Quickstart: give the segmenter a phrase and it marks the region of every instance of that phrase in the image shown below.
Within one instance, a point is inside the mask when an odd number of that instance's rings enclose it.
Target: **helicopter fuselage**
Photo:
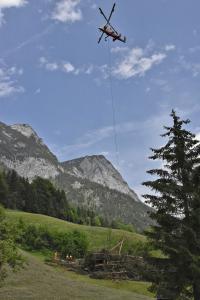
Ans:
[[[120,41],[125,43],[126,41],[126,37],[122,37],[121,34],[119,34],[111,28],[108,26],[102,26],[104,27],[100,27],[99,30],[106,34],[108,36],[112,37],[113,39],[113,41],[120,40]]]

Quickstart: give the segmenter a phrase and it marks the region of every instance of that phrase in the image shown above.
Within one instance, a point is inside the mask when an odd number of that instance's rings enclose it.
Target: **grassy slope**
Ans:
[[[6,210],[7,216],[11,222],[17,222],[21,217],[26,223],[30,223],[47,226],[50,230],[56,230],[64,232],[75,230],[75,229],[85,233],[88,238],[89,244],[89,250],[97,249],[107,247],[109,243],[108,240],[110,234],[110,246],[114,245],[118,242],[123,238],[130,242],[143,241],[145,240],[145,237],[139,234],[125,231],[121,230],[111,230],[107,228],[95,227],[88,226],[75,224],[54,218],[47,216],[36,214],[27,213],[19,211]]]
[[[140,282],[123,282],[101,281],[88,278],[87,276],[79,275],[69,272],[62,268],[57,268],[46,265],[39,259],[28,253],[22,252],[27,258],[28,265],[17,273],[11,274],[6,280],[3,287],[0,290],[0,299],[9,300],[41,300],[99,300],[103,299],[110,300],[151,300],[150,295],[146,290],[147,284]]]
[[[0,289],[0,300],[2,294],[5,300],[10,299],[16,300],[20,299],[56,299],[85,299],[89,300],[96,299],[116,299],[147,300],[152,295],[147,291],[148,283],[128,281],[118,283],[107,280],[99,280],[91,279],[86,276],[79,275],[72,272],[69,272],[60,268],[56,269],[45,265],[41,260],[41,256],[35,257],[31,254],[25,254],[28,256],[29,264],[25,271],[21,271],[15,275],[11,275],[7,281],[6,286],[2,289]],[[8,210],[6,212],[8,219],[12,222],[17,222],[20,218],[27,223],[32,224],[45,225],[51,230],[56,230],[65,232],[77,229],[87,235],[89,242],[89,250],[96,249],[108,246],[108,242],[107,241],[110,230],[106,228],[94,227],[79,225],[42,215]],[[121,230],[112,230],[111,235],[111,245],[115,244],[124,236],[129,242],[135,242],[139,240],[144,241],[145,237],[136,233],[132,233]]]

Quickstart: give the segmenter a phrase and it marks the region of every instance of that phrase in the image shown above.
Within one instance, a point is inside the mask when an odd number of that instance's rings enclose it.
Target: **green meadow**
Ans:
[[[89,242],[89,250],[94,250],[104,248],[108,248],[113,246],[122,239],[124,239],[126,243],[135,243],[139,241],[145,241],[145,237],[143,235],[126,231],[99,227],[95,227],[83,225],[79,225],[44,215],[28,213],[19,211],[6,210],[6,214],[10,222],[17,223],[21,218],[26,224],[30,224],[41,225],[46,226],[48,229],[63,232],[67,232],[75,230],[79,230],[81,232],[85,233]]]

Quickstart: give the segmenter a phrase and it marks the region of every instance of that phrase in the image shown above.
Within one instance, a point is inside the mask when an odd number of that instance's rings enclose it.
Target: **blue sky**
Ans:
[[[100,45],[96,44],[99,37],[98,27],[105,22],[98,10],[99,5],[108,15],[114,1],[103,0],[99,1],[83,0],[0,0],[0,120],[8,124],[19,123],[27,123],[31,125],[60,160],[67,160],[86,155],[103,154],[118,168],[131,187],[140,194],[145,191],[141,184],[147,177],[145,171],[154,165],[147,158],[150,154],[149,147],[157,147],[164,142],[159,135],[162,131],[162,126],[170,124],[169,114],[173,107],[182,117],[191,119],[190,129],[200,135],[199,115],[200,111],[200,28],[199,14],[200,6],[199,0],[116,0],[116,10],[112,18],[112,24],[123,34],[127,36],[127,44],[102,41]],[[114,139],[111,87],[114,101],[116,125],[117,154]]]

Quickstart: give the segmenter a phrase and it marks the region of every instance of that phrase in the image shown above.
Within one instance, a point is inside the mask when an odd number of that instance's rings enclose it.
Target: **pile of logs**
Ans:
[[[143,280],[144,261],[142,257],[136,257],[128,255],[121,254],[121,252],[124,240],[122,240],[115,246],[109,250],[103,250],[98,252],[90,253],[82,260],[78,260],[70,256],[66,256],[65,260],[61,258],[58,252],[54,252],[53,262],[60,265],[65,266],[69,270],[77,272],[84,274],[89,274],[91,278],[101,279],[124,280],[130,279],[139,280]]]
[[[118,255],[113,255],[106,251],[101,251],[103,252],[89,254],[88,258],[87,258],[89,262],[88,269],[91,277],[101,279],[127,279],[127,272],[125,267],[125,263],[124,256]]]
[[[108,251],[104,250],[104,251],[89,254],[85,260],[85,268],[89,273],[91,277],[101,279],[112,279],[123,280],[130,279],[139,280],[143,280],[142,272],[144,268],[144,263],[143,258],[131,256],[129,255],[113,254]]]

